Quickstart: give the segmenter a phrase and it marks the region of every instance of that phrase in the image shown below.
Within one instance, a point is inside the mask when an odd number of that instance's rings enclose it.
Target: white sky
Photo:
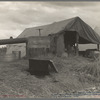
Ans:
[[[16,1],[10,2],[12,1],[4,1],[6,2],[1,1],[0,4],[0,39],[5,39],[11,37],[9,36],[17,37],[24,29],[28,27],[32,27],[40,25],[42,25],[50,23],[61,20],[64,20],[73,17],[78,16],[93,28],[97,27],[96,26],[100,27],[100,2],[81,2],[49,2],[51,1],[46,2],[42,2],[38,1],[39,2],[32,1],[26,2]]]

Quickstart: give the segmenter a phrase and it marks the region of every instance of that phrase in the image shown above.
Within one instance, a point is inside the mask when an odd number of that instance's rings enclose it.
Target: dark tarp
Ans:
[[[71,21],[65,26],[64,30],[63,30],[58,33],[62,33],[68,31],[75,31],[79,34],[80,40],[79,38],[79,43],[82,44],[89,43],[100,44],[100,36],[88,25],[78,17],[74,18],[76,19],[72,19],[72,21]]]
[[[79,36],[79,44],[86,44],[91,43],[96,44],[100,44],[100,36],[88,25],[78,17],[77,17],[70,19],[69,24],[68,22],[64,29],[54,34],[48,35],[54,38],[51,40],[51,44],[53,44],[53,46],[52,46],[53,48],[55,43],[56,46],[55,47],[57,48],[53,49],[51,48],[51,50],[55,51],[57,54],[61,55],[64,51],[64,50],[66,47],[67,43],[69,43],[69,42],[73,44],[74,43],[76,43],[76,34],[80,35]],[[61,23],[59,22],[58,22],[59,24]],[[57,41],[54,41],[55,40]]]

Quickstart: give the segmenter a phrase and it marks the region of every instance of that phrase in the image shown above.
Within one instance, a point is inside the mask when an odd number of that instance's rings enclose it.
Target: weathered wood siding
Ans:
[[[42,55],[47,55],[45,54],[49,53],[50,45],[50,38],[45,36],[46,37],[42,36],[38,37],[40,36],[36,37],[30,37],[28,40],[28,53],[29,57],[34,57]]]

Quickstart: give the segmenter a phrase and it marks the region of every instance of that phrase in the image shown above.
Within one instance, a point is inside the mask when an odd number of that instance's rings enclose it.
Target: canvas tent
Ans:
[[[48,36],[49,34],[51,42],[50,45],[50,50],[55,52],[62,53],[64,50],[66,46],[67,43],[68,45],[68,42],[73,43],[79,42],[77,43],[82,44],[88,44],[86,43],[100,44],[100,36],[87,24],[80,18],[79,17],[76,17],[72,18],[65,20],[57,22],[54,22],[54,23],[42,26],[34,27],[30,28],[26,28],[18,37],[18,38],[27,37],[34,36],[38,36],[39,34],[38,30],[36,29],[42,29],[41,31],[41,35],[44,36]],[[12,45],[11,45],[9,46],[8,47],[7,52],[8,54],[12,52],[10,51],[15,49],[16,48]],[[23,45],[24,46],[22,43],[22,48],[23,48],[21,51],[22,53],[24,50]],[[77,38],[79,38],[78,40],[77,42]],[[16,47],[19,48],[19,47],[20,46]],[[24,56],[26,55],[21,55]]]
[[[96,32],[100,35],[100,27],[95,27],[94,30]]]

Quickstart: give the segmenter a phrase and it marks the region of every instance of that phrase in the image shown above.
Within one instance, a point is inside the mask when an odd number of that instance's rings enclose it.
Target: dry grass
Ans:
[[[48,76],[47,76],[40,78],[33,75],[29,75],[31,74],[27,71],[29,67],[28,62],[28,60],[23,60],[11,62],[0,62],[0,97],[5,97],[9,98],[11,97],[18,98],[22,98],[26,97],[30,98],[43,97],[55,97],[54,94],[61,94],[59,93],[66,94],[73,93],[77,92],[81,90],[85,90],[87,88],[95,86],[95,83],[99,81],[97,81],[100,75],[99,60],[97,65],[97,62],[91,62],[88,60],[82,57],[71,57],[67,58],[59,57],[55,57],[52,55],[49,56],[44,58],[48,59],[52,59],[54,62],[57,68],[59,73],[52,73]],[[39,58],[43,58],[42,56]]]

